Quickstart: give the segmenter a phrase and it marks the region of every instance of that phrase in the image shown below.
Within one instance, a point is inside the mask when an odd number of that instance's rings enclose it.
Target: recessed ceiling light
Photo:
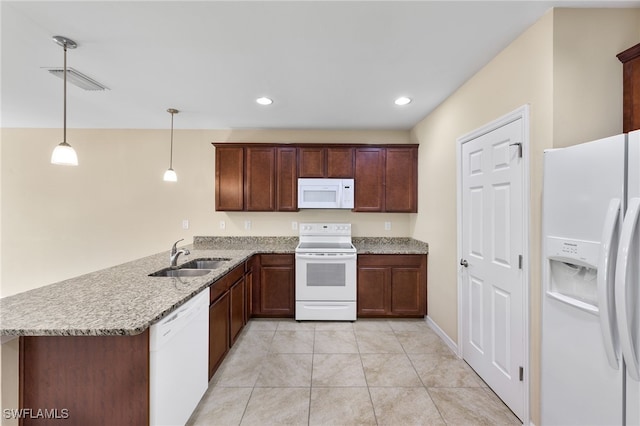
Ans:
[[[396,105],[401,106],[409,104],[412,100],[410,98],[402,96],[402,97],[397,98],[394,102]]]
[[[261,105],[271,105],[273,102],[273,100],[267,97],[260,97],[256,99],[256,102]]]

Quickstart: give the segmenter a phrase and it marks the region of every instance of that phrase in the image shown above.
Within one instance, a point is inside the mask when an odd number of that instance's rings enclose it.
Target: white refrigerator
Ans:
[[[640,210],[640,131],[544,152],[543,219],[543,253],[541,359],[541,425],[640,425],[640,367],[639,363],[640,337],[640,226],[637,221]]]

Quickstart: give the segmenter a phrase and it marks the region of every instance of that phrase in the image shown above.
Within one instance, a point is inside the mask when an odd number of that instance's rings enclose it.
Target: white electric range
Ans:
[[[351,223],[301,223],[299,229],[299,243],[295,250],[296,266],[296,303],[295,320],[333,320],[356,321],[356,269],[357,255],[356,250],[351,241]]]

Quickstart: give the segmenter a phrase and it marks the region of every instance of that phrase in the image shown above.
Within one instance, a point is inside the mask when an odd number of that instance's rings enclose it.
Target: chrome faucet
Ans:
[[[181,241],[183,241],[183,239],[179,239],[181,240],[176,241],[173,245],[170,252],[170,268],[176,268],[177,266],[177,261],[180,254],[189,255],[190,253],[188,249],[182,249],[178,250],[177,248],[177,244]]]

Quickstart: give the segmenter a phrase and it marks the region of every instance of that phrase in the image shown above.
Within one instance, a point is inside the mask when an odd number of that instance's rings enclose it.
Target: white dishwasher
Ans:
[[[209,289],[207,288],[163,319],[150,327],[150,425],[155,426],[176,426],[185,424],[208,387],[208,352],[209,322],[208,318],[209,296]]]

